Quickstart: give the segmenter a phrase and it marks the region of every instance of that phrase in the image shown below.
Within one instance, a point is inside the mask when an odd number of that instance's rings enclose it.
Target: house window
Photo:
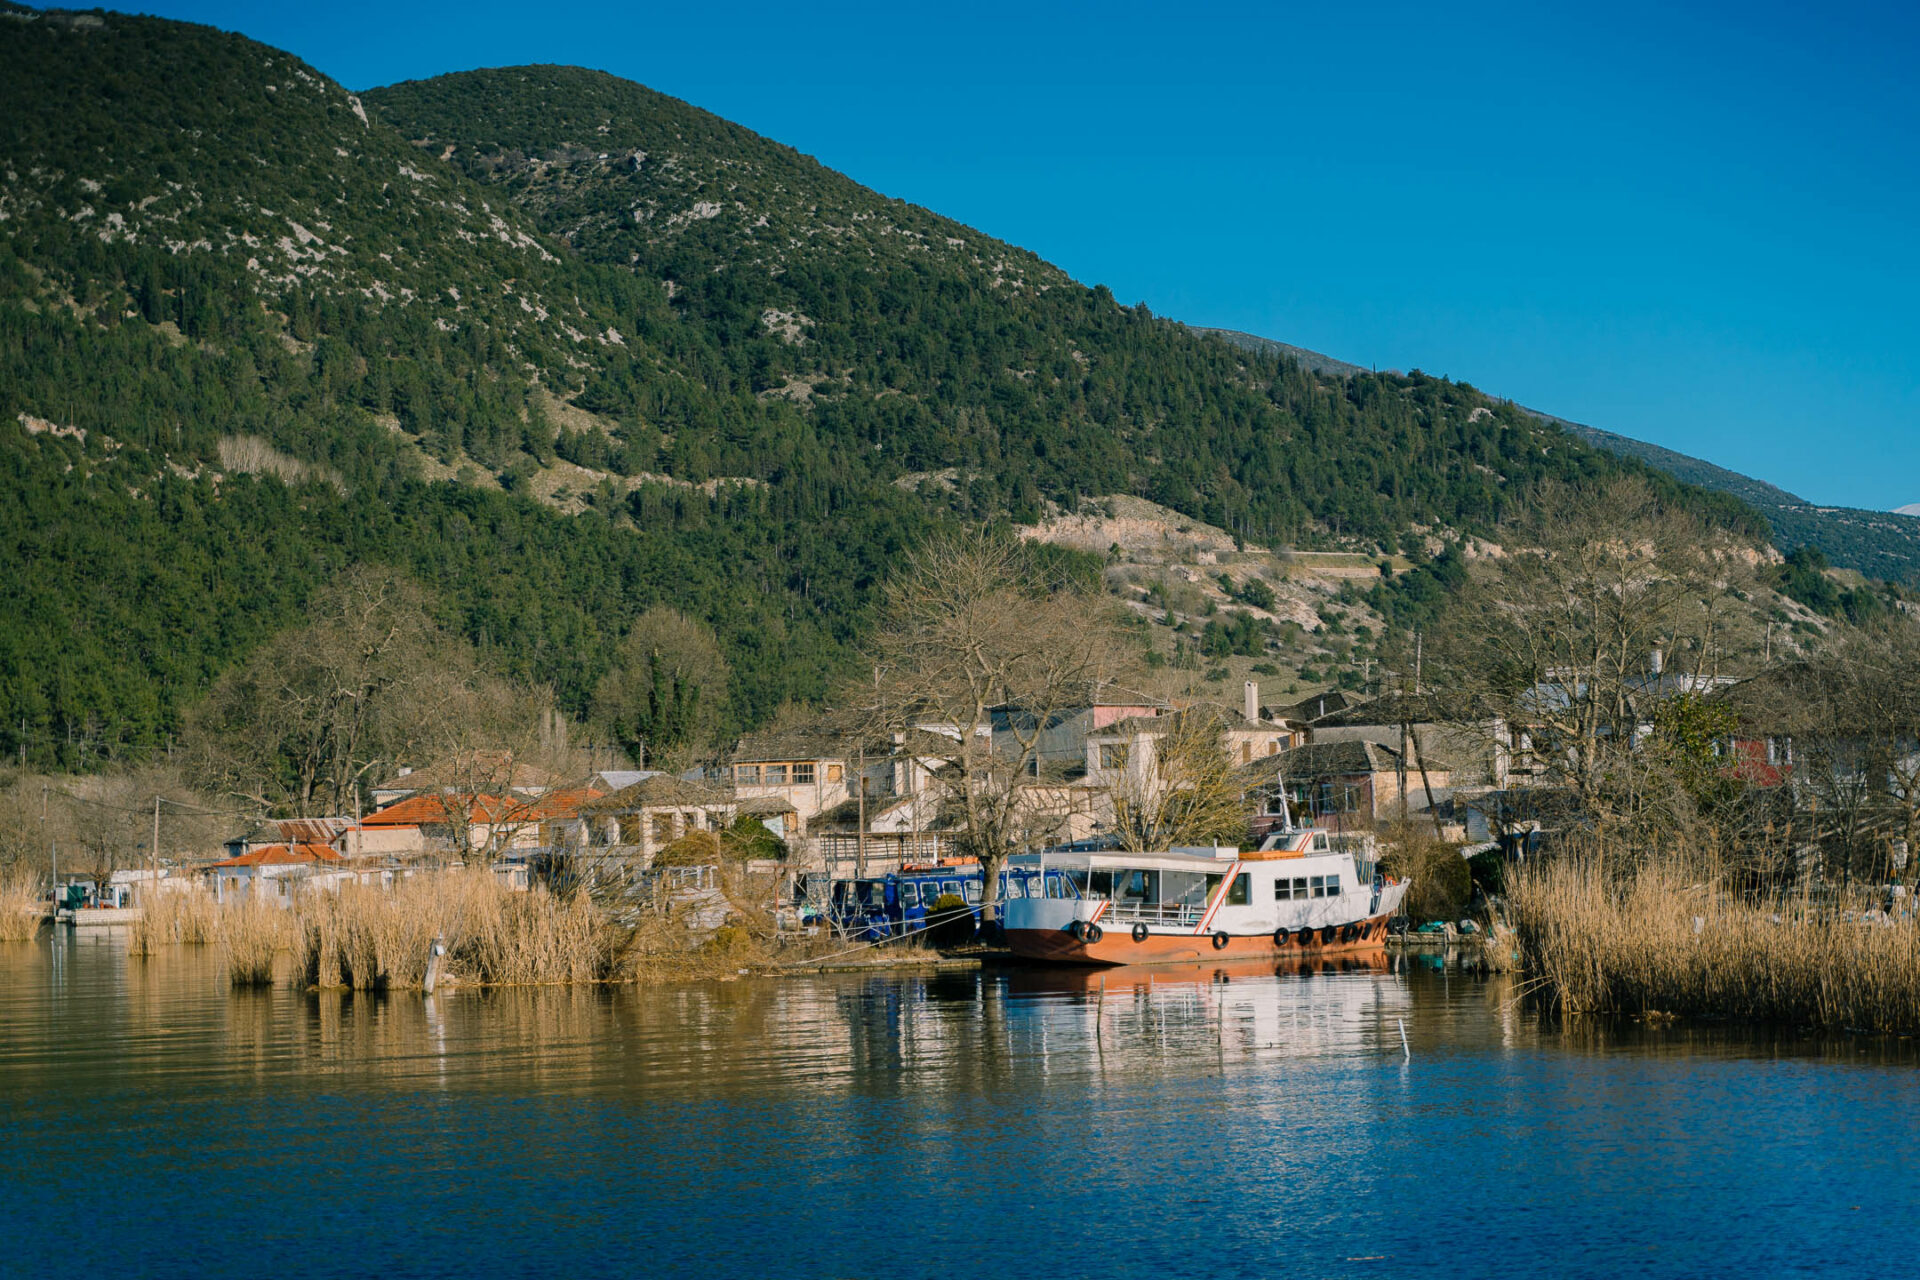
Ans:
[[[815,780],[815,763],[809,762],[805,763],[797,763],[792,766],[792,782],[796,784],[812,785]]]
[[[667,842],[673,838],[674,818],[672,814],[658,814],[651,817],[651,831],[652,839],[657,842]]]
[[[1278,739],[1268,740],[1266,754],[1271,755],[1279,754],[1280,746]]]
[[[837,783],[842,781],[844,776],[843,766],[838,763],[829,763],[826,767],[826,782],[831,783]]]
[[[735,776],[738,783],[749,785],[756,785],[760,783],[761,771],[759,765],[737,765],[735,769]]]
[[[1250,763],[1252,758],[1252,744],[1249,742],[1242,742],[1241,745],[1240,755],[1242,763]]]
[[[765,785],[786,785],[788,778],[788,770],[786,764],[770,764],[763,767],[762,780]]]
[[[1113,744],[1101,744],[1100,749],[1100,767],[1105,770],[1120,770],[1126,767],[1128,759],[1128,747],[1124,742]]]

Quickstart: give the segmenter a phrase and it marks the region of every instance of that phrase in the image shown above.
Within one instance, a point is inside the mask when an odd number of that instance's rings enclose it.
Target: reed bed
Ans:
[[[0,875],[0,941],[31,941],[38,933],[47,910],[45,898],[38,877],[15,869]]]
[[[221,922],[222,907],[206,889],[194,886],[182,889],[169,889],[145,894],[139,919],[130,928],[129,949],[132,954],[151,955],[160,947],[179,943],[202,944],[218,941]]]
[[[539,887],[525,892],[506,889],[487,871],[469,871],[418,877],[387,891],[368,887],[348,887],[334,893],[304,895],[294,910],[301,944],[300,967],[310,985],[372,990],[422,987],[436,936],[448,947],[441,974],[448,982],[508,985],[589,982],[607,977],[612,943],[591,904],[581,898],[563,902]]]
[[[684,914],[646,913],[627,924],[615,925],[585,895],[562,899],[540,887],[516,892],[485,870],[477,869],[417,875],[387,887],[345,885],[336,890],[301,889],[289,900],[250,895],[222,904],[199,889],[156,895],[132,933],[132,950],[145,956],[173,943],[214,943],[225,949],[230,980],[235,987],[271,985],[277,974],[310,987],[373,990],[421,989],[425,982],[435,939],[446,943],[438,980],[449,985],[546,985],[729,977],[774,962],[770,943],[778,931],[763,904],[772,887],[730,875],[721,886],[729,904],[730,921],[711,931],[690,929]],[[832,947],[837,940],[821,938],[818,947]]]
[[[227,906],[218,916],[218,934],[226,955],[230,983],[236,987],[268,986],[273,984],[277,956],[288,948],[293,936],[290,912],[263,897],[248,896],[240,902]]]
[[[1515,876],[1509,887],[1510,915],[1531,985],[1564,1012],[1726,1018],[1815,1028],[1909,1034],[1920,1032],[1920,923],[1862,910],[1810,909],[1798,901],[1755,904],[1724,891],[1715,877],[1676,860],[1613,874],[1598,857],[1571,856]]]

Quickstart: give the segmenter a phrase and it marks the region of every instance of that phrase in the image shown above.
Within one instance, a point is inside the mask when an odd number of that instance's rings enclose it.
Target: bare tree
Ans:
[[[393,570],[365,565],[346,572],[317,596],[303,625],[275,636],[246,663],[222,677],[189,717],[187,746],[194,769],[209,788],[249,799],[266,811],[308,815],[348,811],[355,792],[375,770],[424,753],[435,734],[445,734],[449,719],[470,713],[469,689],[482,677],[470,646],[437,628],[420,588]]]
[[[1742,704],[1748,718],[1790,735],[1793,751],[1792,782],[1808,831],[1843,880],[1866,877],[1880,883],[1894,874],[1894,850],[1907,850],[1907,874],[1916,872],[1911,854],[1920,847],[1920,626],[1903,616],[1842,634],[1825,650],[1782,672]]]
[[[1097,588],[1050,566],[1034,549],[995,532],[965,532],[937,536],[913,552],[883,590],[872,650],[873,682],[850,691],[849,701],[861,708],[872,729],[899,735],[904,754],[926,768],[957,821],[962,849],[981,862],[989,909],[997,898],[999,871],[1007,857],[1037,839],[1050,838],[1060,819],[1040,798],[1054,789],[1039,784],[1042,742],[1064,713],[1092,698],[1115,668],[1119,651],[1111,604]]]
[[[1530,516],[1509,532],[1507,556],[1479,567],[1428,652],[1430,680],[1451,704],[1450,717],[1463,727],[1492,726],[1519,771],[1544,784],[1568,787],[1601,822],[1684,821],[1691,816],[1690,802],[1662,753],[1639,750],[1653,726],[1653,708],[1667,695],[1712,688],[1752,652],[1755,609],[1745,603],[1754,588],[1751,552],[1664,502],[1643,482],[1627,479],[1584,490],[1552,489],[1541,492]]]
[[[1163,718],[1157,732],[1138,740],[1147,758],[1132,760],[1111,791],[1115,831],[1125,849],[1139,852],[1175,846],[1241,842],[1248,830],[1248,802],[1226,742],[1224,713],[1202,705]]]

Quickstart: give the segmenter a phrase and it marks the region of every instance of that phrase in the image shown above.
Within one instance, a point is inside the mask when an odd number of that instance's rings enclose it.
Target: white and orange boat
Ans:
[[[1028,958],[1078,964],[1123,965],[1328,955],[1381,949],[1408,885],[1383,877],[1361,847],[1336,849],[1325,831],[1290,828],[1270,834],[1254,852],[1228,848],[1179,848],[1163,853],[1057,853],[1044,858],[1048,879],[1072,886],[1077,896],[1011,897],[1003,907],[1006,939],[1014,953]],[[1042,860],[1030,856],[1013,860],[1024,869]]]

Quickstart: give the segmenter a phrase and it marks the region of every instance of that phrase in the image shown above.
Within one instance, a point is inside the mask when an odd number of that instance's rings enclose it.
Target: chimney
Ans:
[[[1244,685],[1244,713],[1247,720],[1256,722],[1260,719],[1259,708],[1258,683],[1249,679]]]
[[[1651,650],[1650,659],[1650,670],[1652,675],[1659,676],[1663,673],[1664,657],[1662,649],[1657,647]]]

